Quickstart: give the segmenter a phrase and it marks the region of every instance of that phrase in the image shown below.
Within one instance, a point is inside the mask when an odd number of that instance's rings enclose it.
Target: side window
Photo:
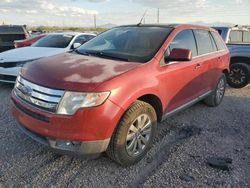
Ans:
[[[243,34],[243,42],[246,43],[250,43],[250,31],[244,31]]]
[[[205,30],[194,30],[194,32],[197,42],[198,50],[198,54],[201,55],[213,52],[214,50],[213,45],[212,47],[212,43],[209,32]]]
[[[221,29],[217,29],[218,33],[221,35],[222,34],[222,30]]]
[[[212,45],[213,51],[218,51],[218,49],[212,36],[210,32],[209,34]]]
[[[218,49],[218,50],[222,50],[226,49],[225,45],[224,45],[222,40],[220,39],[218,34],[214,32],[211,32],[213,38],[215,42]]]
[[[96,36],[91,35],[87,35],[87,40],[90,40],[94,38]]]
[[[170,51],[175,48],[190,49],[192,51],[192,55],[193,57],[197,56],[197,50],[194,36],[192,30],[185,30],[183,31],[178,34],[177,35],[171,43],[169,47],[171,49],[169,49]]]
[[[87,38],[85,36],[81,35],[82,36],[78,36],[75,40],[74,43],[78,43],[82,44],[86,42],[87,40]]]
[[[242,31],[235,31],[233,29],[230,33],[229,38],[229,43],[242,43],[243,33]]]

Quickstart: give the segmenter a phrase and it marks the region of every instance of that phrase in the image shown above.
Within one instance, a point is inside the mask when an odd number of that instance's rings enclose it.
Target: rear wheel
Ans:
[[[244,63],[235,63],[230,66],[230,72],[228,76],[228,81],[227,79],[229,86],[230,86],[234,88],[240,88],[244,87],[249,83],[250,79],[250,70],[249,65],[248,65]]]
[[[147,103],[140,101],[136,101],[125,113],[122,118],[115,131],[111,139],[107,152],[108,156],[115,161],[120,164],[124,166],[128,166],[133,164],[141,160],[150,148],[152,144],[153,139],[156,133],[157,119],[156,113],[153,107]]]
[[[212,107],[218,106],[222,101],[223,100],[226,87],[226,78],[225,74],[222,74],[217,84],[215,89],[214,90],[211,94],[211,95],[207,97],[204,101],[205,104]]]

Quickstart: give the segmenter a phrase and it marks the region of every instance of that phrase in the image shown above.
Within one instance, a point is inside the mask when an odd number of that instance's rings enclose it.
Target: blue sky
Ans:
[[[219,0],[221,1],[213,0],[0,0],[0,22],[3,22],[7,24],[25,24],[35,26],[41,25],[58,26],[77,26],[81,27],[88,26],[93,26],[93,18],[95,14],[97,18],[97,25],[102,25],[110,23],[118,25],[125,24],[130,24],[137,23],[145,10],[148,10],[145,19],[145,23],[156,23],[157,19],[157,8],[160,8],[160,23],[206,23],[210,24],[229,23],[243,25],[250,24],[250,0]]]

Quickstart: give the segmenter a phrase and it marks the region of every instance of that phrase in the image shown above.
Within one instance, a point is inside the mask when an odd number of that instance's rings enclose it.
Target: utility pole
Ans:
[[[160,9],[158,7],[157,16],[157,22],[159,25],[160,20],[159,16],[160,18]]]
[[[96,19],[96,14],[94,14],[94,28],[96,29],[97,28]]]

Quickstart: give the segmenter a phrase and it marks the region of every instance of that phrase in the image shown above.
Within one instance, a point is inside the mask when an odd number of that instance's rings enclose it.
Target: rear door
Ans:
[[[205,30],[194,30],[195,37],[197,42],[198,51],[198,55],[196,58],[200,63],[200,67],[199,67],[201,75],[200,76],[200,88],[203,94],[204,93],[205,93],[212,90],[216,81],[218,80],[219,69],[218,68],[218,62],[219,64],[221,60],[220,57],[220,53],[217,52],[217,48],[215,43],[209,31]]]
[[[160,79],[162,83],[160,84],[164,87],[160,89],[165,92],[166,100],[166,107],[165,112],[169,112],[183,105],[201,95],[201,85],[200,87],[202,74],[200,67],[200,60],[196,58],[197,56],[197,49],[195,40],[194,35],[192,30],[185,30],[178,33],[171,43],[165,55],[168,55],[172,49],[176,48],[189,49],[192,51],[193,59],[192,61],[180,62],[171,62],[165,65],[163,64],[161,68],[161,72]]]

